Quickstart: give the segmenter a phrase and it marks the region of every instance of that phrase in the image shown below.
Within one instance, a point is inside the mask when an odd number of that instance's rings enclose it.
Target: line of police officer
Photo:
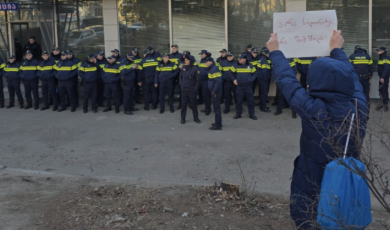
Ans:
[[[181,124],[185,123],[187,103],[193,111],[195,122],[200,123],[197,110],[198,98],[205,103],[205,108],[200,111],[209,116],[210,112],[213,104],[216,122],[209,129],[217,130],[222,128],[220,104],[224,102],[225,106],[223,113],[228,114],[234,98],[236,106],[236,113],[234,119],[242,118],[242,103],[246,98],[250,118],[256,120],[254,109],[255,104],[253,96],[257,81],[259,88],[259,110],[268,113],[272,111],[266,106],[270,83],[273,79],[272,63],[269,58],[268,50],[264,47],[260,52],[251,45],[247,45],[247,52],[239,55],[238,61],[234,61],[234,54],[224,49],[220,51],[221,55],[215,62],[208,50],[202,50],[199,54],[201,58],[199,66],[189,51],[178,53],[178,45],[172,45],[172,53],[161,55],[150,46],[143,53],[143,60],[140,56],[138,50],[135,46],[125,57],[121,57],[117,48],[111,51],[112,55],[106,59],[102,51],[89,55],[84,63],[74,57],[73,52],[69,50],[62,52],[56,47],[50,57],[48,52],[43,52],[42,61],[36,61],[30,51],[26,52],[24,61],[20,64],[15,61],[15,56],[11,56],[7,63],[0,62],[1,74],[7,79],[10,96],[10,102],[7,108],[14,107],[15,93],[21,108],[28,109],[32,107],[37,110],[39,106],[38,84],[41,79],[44,105],[40,110],[46,110],[53,103],[53,111],[63,112],[69,105],[73,113],[78,105],[78,85],[81,81],[83,96],[83,112],[88,113],[88,100],[92,105],[92,111],[96,113],[98,106],[105,107],[104,112],[112,110],[111,105],[113,99],[115,107],[115,112],[119,113],[120,104],[124,104],[124,114],[132,115],[137,110],[135,103],[140,104],[140,89],[142,85],[144,100],[144,109],[149,110],[150,102],[155,110],[160,101],[160,114],[165,112],[165,94],[169,99],[168,103],[170,112],[174,113],[173,100],[173,94],[175,86],[179,82],[180,99],[178,109],[182,109],[181,116]],[[373,63],[371,58],[361,46],[356,46],[354,54],[350,56],[350,60],[357,72],[367,98],[369,98],[370,80],[373,74]],[[386,47],[380,47],[377,51],[379,56],[378,71],[380,77],[379,90],[383,103],[378,109],[388,110],[388,87],[390,71],[390,65]],[[289,59],[290,65],[295,72],[299,71],[301,75],[301,83],[303,87],[307,87],[306,78],[310,63],[317,58],[303,58]],[[289,106],[278,88],[275,100],[272,104],[278,106],[274,115],[282,114],[282,109]],[[20,80],[24,83],[27,104],[25,108],[20,89]],[[0,107],[4,108],[4,97],[1,91],[0,98]],[[293,110],[292,118],[296,118],[296,114]],[[105,95],[106,105],[102,102]]]

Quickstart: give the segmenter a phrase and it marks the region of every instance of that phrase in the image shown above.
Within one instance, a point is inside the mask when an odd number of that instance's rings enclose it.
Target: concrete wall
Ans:
[[[103,0],[103,16],[104,30],[105,50],[106,56],[110,55],[112,49],[119,49],[120,47],[119,27],[118,14],[118,10],[117,1],[115,0]]]

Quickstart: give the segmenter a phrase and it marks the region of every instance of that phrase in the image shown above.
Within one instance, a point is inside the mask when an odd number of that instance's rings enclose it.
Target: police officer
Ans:
[[[75,91],[74,86],[75,86],[74,82],[74,78],[77,78],[77,69],[72,61],[68,59],[68,55],[67,52],[61,52],[61,59],[55,66],[55,76],[58,80],[58,87],[61,104],[61,108],[56,111],[61,112],[66,110],[66,101],[65,99],[68,95],[68,103],[70,103],[71,108],[71,112],[75,112],[76,108]]]
[[[376,49],[379,56],[378,65],[378,74],[380,78],[379,85],[379,91],[382,101],[382,105],[377,108],[378,110],[382,110],[383,109],[386,113],[388,110],[388,102],[389,98],[388,89],[390,73],[390,59],[388,55],[387,54],[387,48],[385,47],[381,47],[377,49]]]
[[[282,92],[278,86],[276,84],[277,89],[275,98],[275,102],[273,104],[277,105],[277,110],[274,114],[274,115],[278,115],[282,114],[282,109],[286,107],[284,106],[288,106],[288,104]],[[296,63],[294,58],[287,58],[288,61],[295,75],[297,74],[297,70]],[[292,111],[292,116],[295,120],[296,116],[296,112]],[[272,73],[272,79],[275,83],[275,77]]]
[[[108,57],[108,62],[103,69],[103,73],[102,78],[104,82],[105,86],[106,107],[103,111],[103,112],[107,112],[112,110],[111,105],[111,99],[113,99],[115,103],[115,113],[119,113],[120,111],[119,87],[119,83],[118,83],[120,79],[119,74],[120,76],[120,67],[118,63],[117,64],[116,56],[112,55],[113,56]]]
[[[298,73],[299,71],[301,75],[300,82],[301,86],[305,89],[307,89],[307,75],[310,64],[317,58],[315,57],[302,57],[297,59],[297,67]]]
[[[3,87],[4,89],[3,82],[3,78],[1,77],[3,77],[5,64],[3,60],[0,59],[0,108],[4,108],[4,98]]]
[[[251,56],[252,52],[253,47],[254,48],[252,44],[248,44],[250,45],[247,45],[247,52],[246,50],[245,54],[247,58]]]
[[[252,47],[250,56],[247,56],[247,62],[256,68],[256,73],[254,74],[258,75],[261,68],[258,68],[258,63],[259,65],[261,55],[258,55],[258,50],[255,48],[253,48]],[[257,84],[252,84],[252,89],[255,94],[255,92]]]
[[[180,63],[183,57],[183,54],[179,53],[178,49],[178,45],[172,45],[171,48],[171,52],[172,52],[169,56],[169,61],[173,62],[174,63],[179,67],[180,65]],[[179,87],[179,104],[178,109],[181,109],[181,100],[180,96],[181,94],[180,90],[179,79],[180,71],[177,71],[177,73],[174,77],[173,84],[173,93],[175,90],[176,83]]]
[[[142,104],[141,100],[140,99],[140,92],[141,88],[138,84],[138,71],[136,71],[136,76],[137,76],[134,83],[134,89],[135,87],[134,94],[134,100],[136,104]],[[138,48],[137,47],[133,47],[131,52],[134,57],[134,64],[137,64],[137,66],[141,63],[142,59],[139,54]]]
[[[153,47],[149,46],[148,47],[147,49],[149,50],[151,57],[155,58],[157,61],[161,61],[162,60],[161,55],[159,52],[155,51]]]
[[[18,100],[20,108],[21,109],[25,108],[24,107],[23,103],[24,105],[23,99],[20,88],[21,77],[19,72],[20,70],[20,65],[17,61],[16,63],[16,58],[14,55],[9,56],[9,60],[6,64],[4,68],[4,77],[6,78],[7,82],[7,86],[9,94],[9,103],[7,107],[5,108],[8,109],[14,107],[14,105],[15,93],[16,93]]]
[[[152,54],[148,51],[150,50],[145,50],[144,53],[144,59],[143,59],[138,67],[139,72],[138,73],[138,77],[139,85],[142,86],[144,98],[144,108],[147,112],[149,109],[149,97],[151,94],[152,100],[152,108],[153,110],[157,108],[157,88],[155,88],[154,83],[156,69],[158,65],[158,60],[152,56]]]
[[[355,45],[355,50],[354,54],[350,55],[349,59],[353,66],[356,72],[359,77],[359,80],[363,87],[363,91],[366,97],[368,108],[370,105],[369,101],[370,101],[369,95],[370,87],[370,79],[372,78],[374,70],[373,69],[373,62],[370,56],[371,55],[366,54],[364,49],[359,45],[357,45],[356,47]]]
[[[54,48],[53,49],[51,54],[51,58],[56,62],[54,63],[58,63],[61,59],[61,52],[59,48],[60,47],[56,47]]]
[[[247,62],[247,57],[245,53],[244,53],[239,56],[239,59],[232,72],[235,72],[234,83],[237,87],[237,95],[236,114],[233,119],[241,118],[242,110],[242,105],[244,97],[245,97],[248,103],[248,107],[249,117],[254,120],[257,120],[257,117],[253,114],[255,113],[254,108],[254,100],[252,88],[251,84],[252,85],[256,79],[256,68]]]
[[[162,57],[162,60],[156,68],[155,77],[154,83],[156,88],[159,87],[160,114],[163,114],[165,109],[165,96],[166,92],[168,94],[170,111],[172,114],[174,111],[173,103],[174,101],[174,86],[173,82],[175,77],[179,71],[180,70],[176,64],[175,62],[171,62],[169,59],[169,54],[165,53],[164,53]]]
[[[215,64],[219,69],[221,72],[222,70],[221,63],[227,60],[227,52],[229,52],[225,49],[222,49],[220,52],[220,58],[219,56],[215,62]],[[225,98],[224,97],[224,80],[222,77],[222,89],[221,104],[224,103]]]
[[[228,59],[223,62],[221,62],[222,73],[223,83],[223,92],[225,100],[225,108],[223,113],[226,114],[230,112],[230,107],[232,103],[232,94],[233,92],[234,99],[237,104],[236,97],[236,87],[233,82],[235,79],[234,72],[233,74],[235,64],[237,63],[234,61],[234,53],[232,52],[228,52],[227,54],[227,58]]]
[[[115,56],[116,62],[118,65],[121,63],[124,58],[120,56],[120,53],[118,49],[115,49],[111,50],[112,57],[113,56]]]
[[[89,54],[86,61],[78,68],[78,74],[80,79],[82,83],[83,103],[83,113],[87,113],[88,111],[88,100],[91,100],[92,110],[95,113],[97,113],[97,80],[102,73],[102,69],[100,68],[99,64],[96,63],[95,55],[93,54]]]
[[[97,79],[97,103],[99,107],[105,107],[104,102],[104,87],[105,89],[103,78],[102,80],[102,75],[99,75]],[[108,62],[103,51],[101,50],[102,51],[98,51],[96,55],[96,63],[98,64],[102,71],[105,65],[109,63]]]
[[[77,58],[75,56],[71,49],[67,50],[67,54],[68,60],[72,62],[73,63],[72,68],[73,71],[74,69],[76,74],[75,74],[73,79],[74,87],[73,85],[74,93],[73,95],[74,97],[73,101],[74,100],[76,104],[76,107],[79,107],[79,83],[77,75],[77,69],[81,66],[82,62]]]
[[[208,77],[209,78],[208,82],[208,86],[209,90],[211,93],[212,102],[215,115],[215,121],[209,129],[212,130],[221,130],[222,128],[222,120],[221,109],[222,85],[222,75],[219,69],[219,68],[214,62],[213,58],[207,56],[205,65],[206,64],[209,70]]]
[[[120,71],[121,85],[123,89],[123,95],[124,113],[127,115],[133,115],[132,111],[138,111],[139,109],[134,107],[136,106],[135,105],[133,101],[134,87],[138,81],[137,76],[138,68],[138,64],[134,62],[136,61],[134,60],[133,51],[132,53],[128,53],[126,59],[122,61],[120,68]]]
[[[259,69],[257,73],[257,79],[259,87],[260,105],[260,111],[268,113],[272,112],[271,111],[266,105],[266,103],[269,91],[269,87],[272,75],[272,69],[271,62],[269,58],[269,52],[267,48],[263,47],[261,51],[261,55],[257,68]]]
[[[20,74],[24,85],[25,91],[25,96],[27,104],[25,108],[26,109],[28,109],[32,107],[32,100],[31,93],[33,94],[34,100],[34,110],[37,110],[39,107],[39,100],[38,85],[39,81],[37,69],[39,63],[37,59],[33,59],[33,55],[29,49],[25,54],[25,59],[22,64],[20,68]]]
[[[49,58],[49,54],[46,50],[42,54],[42,59],[43,59],[38,65],[38,75],[41,80],[41,84],[42,94],[44,102],[44,106],[41,109],[41,111],[48,109],[50,104],[49,101],[49,94],[51,99],[52,97],[53,103],[53,111],[57,111],[58,107],[58,96],[56,91],[57,89],[56,83],[55,72],[54,68],[56,64],[56,63],[54,58]]]
[[[199,74],[198,67],[194,65],[195,63],[195,58],[187,53],[184,59],[184,64],[181,70],[179,80],[180,80],[182,105],[181,110],[181,124],[185,124],[186,120],[187,104],[189,101],[189,105],[192,110],[193,114],[194,121],[197,123],[201,123],[198,117],[197,102],[196,100],[199,86],[200,85],[199,78]]]
[[[209,72],[207,65],[205,64],[206,60],[207,57],[211,57],[211,54],[206,50],[200,50],[202,51],[198,54],[201,56],[201,60],[199,64],[199,71],[200,71],[199,75],[200,85],[204,103],[205,103],[205,109],[201,110],[201,112],[204,112],[206,116],[210,114],[211,110],[211,93],[208,88],[208,70]]]

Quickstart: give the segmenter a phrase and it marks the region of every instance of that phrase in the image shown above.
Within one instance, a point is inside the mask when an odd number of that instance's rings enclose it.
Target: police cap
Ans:
[[[175,44],[170,47],[180,48],[178,46],[178,45]]]
[[[256,48],[252,48],[251,52],[254,53],[258,53],[258,50]]]
[[[116,56],[112,55],[113,56],[110,56],[106,59],[116,59]]]
[[[248,44],[250,45],[247,45],[247,49],[252,49],[253,48],[252,44]]]
[[[11,59],[16,59],[15,55],[12,55],[8,58]]]
[[[88,59],[92,59],[96,57],[95,56],[94,54],[89,54],[88,57]]]
[[[208,51],[206,50],[201,50],[201,53],[200,51],[199,55],[204,54],[208,54]]]
[[[73,54],[72,50],[68,49],[66,52],[68,53],[66,54],[72,54],[73,56]]]
[[[222,50],[218,52],[222,52],[227,53],[227,50],[226,49],[222,49]]]
[[[163,55],[162,53],[162,57],[165,57],[170,55],[168,53],[164,53]]]
[[[183,54],[183,56],[187,55],[191,55],[191,52],[189,51],[184,51]]]
[[[114,49],[112,50],[111,51],[111,52],[118,53],[119,55],[119,50],[118,49]]]
[[[104,56],[105,55],[103,51],[104,50],[101,50],[97,52],[97,55]]]
[[[49,54],[47,51],[43,51],[42,54],[42,55]]]
[[[233,52],[229,52],[228,51],[227,56],[234,56],[234,53]]]
[[[131,52],[127,54],[127,57],[134,58],[134,56]],[[138,51],[137,50],[137,52],[138,52]]]
[[[138,53],[139,52],[137,47],[133,47],[132,50],[134,52]]]
[[[30,54],[31,54],[33,53],[29,50],[27,50],[25,54],[25,55]]]
[[[382,47],[377,48],[376,51],[380,51],[387,52],[387,48],[382,46]]]
[[[53,50],[55,50],[60,51],[59,47],[54,47]]]
[[[242,54],[240,54],[238,58],[241,59],[246,59],[247,57],[248,56],[244,53]]]
[[[214,62],[214,59],[212,57],[208,57],[204,60],[207,62],[212,61],[210,62]]]

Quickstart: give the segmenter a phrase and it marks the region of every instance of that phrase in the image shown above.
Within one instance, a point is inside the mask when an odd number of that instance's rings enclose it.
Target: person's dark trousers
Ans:
[[[153,105],[157,105],[157,89],[154,85],[153,79],[144,79],[142,85],[144,100],[144,105],[148,107],[150,102],[149,99],[150,93],[152,97],[152,101]]]
[[[199,101],[198,99],[198,104],[203,104],[204,102],[203,93],[202,89],[202,85],[200,83],[200,87],[199,87],[197,95],[198,95]]]
[[[79,103],[79,87],[78,89],[79,85],[78,76],[77,76],[73,78],[73,82],[74,86],[73,85],[74,89],[73,87],[74,91],[74,95],[73,93],[74,98],[73,100],[75,101],[76,107]],[[69,100],[71,101],[70,97]]]
[[[225,106],[225,110],[230,110],[230,106],[232,103],[233,98],[234,96],[234,100],[236,104],[237,102],[236,97],[237,99],[236,90],[236,85],[231,81],[226,81],[225,80],[223,89],[224,95],[225,102],[224,100]],[[233,97],[232,98],[232,94],[233,92]]]
[[[179,84],[179,76],[180,75],[176,76],[173,82],[173,95],[175,90],[176,85],[178,86],[179,100],[179,108],[181,105],[181,88]]]
[[[58,107],[58,96],[56,92],[57,88],[56,87],[56,79],[52,78],[54,79],[44,80],[42,80],[42,85],[41,85],[43,101],[44,101],[44,106],[47,107],[50,105],[50,102],[49,97],[52,101],[53,105],[55,108]]]
[[[276,95],[276,99],[275,99],[277,103],[277,110],[282,110],[284,107],[284,100],[285,100],[284,96],[282,92],[279,88],[278,86],[277,88]]]
[[[38,83],[38,78],[35,79],[29,80],[27,80],[23,79],[23,82],[25,90],[25,96],[27,104],[27,106],[32,106],[32,100],[31,93],[33,94],[34,102],[34,107],[38,107],[39,106],[39,102]]]
[[[121,85],[121,81],[118,81],[118,90],[119,96],[120,104],[123,104],[123,90]]]
[[[222,84],[221,99],[221,104],[224,103],[225,98],[224,89],[224,85],[225,81],[226,80],[222,79]]]
[[[216,95],[215,95],[211,93],[213,108],[215,115],[215,126],[219,128],[222,127],[222,120],[221,107],[222,89],[219,93],[218,91]]]
[[[197,92],[195,92],[181,91],[182,95],[181,96],[182,103],[181,112],[181,118],[184,119],[186,118],[187,108],[188,103],[189,105],[192,110],[194,120],[196,118],[198,118],[197,99]]]
[[[239,84],[237,87],[237,98],[236,111],[236,115],[241,115],[242,113],[242,105],[244,98],[246,98],[248,105],[248,109],[249,115],[254,115],[254,100],[252,88],[252,85],[240,86]]]
[[[141,86],[138,85],[138,79],[135,79],[134,84],[134,89],[135,87],[134,92],[134,100],[136,101],[140,101],[140,97],[141,99],[140,94],[141,90]]]
[[[201,85],[203,98],[203,101],[205,105],[205,108],[206,112],[210,112],[211,110],[211,93],[208,87],[208,81],[201,81]]]
[[[388,89],[389,81],[389,77],[385,78],[384,79],[384,83],[379,82],[379,91],[383,105],[386,106],[388,106],[389,96]]]
[[[266,79],[262,77],[261,77],[257,79],[259,87],[259,91],[260,105],[260,109],[265,109],[267,108],[266,103],[268,97],[269,89],[270,82],[269,79]],[[253,84],[255,84],[254,82]]]
[[[92,109],[97,109],[97,83],[96,81],[92,82],[89,82],[83,81],[82,89],[83,97],[83,109],[86,110],[88,109],[88,100],[90,99],[91,101]]]
[[[174,90],[172,81],[168,81],[163,83],[159,82],[159,97],[160,109],[165,109],[165,95],[168,94],[168,104],[170,108],[173,108],[174,98]]]
[[[307,75],[303,74],[301,74],[300,82],[301,86],[305,89],[307,88]]]
[[[369,95],[370,89],[370,81],[368,77],[359,77],[359,80],[363,88],[363,91],[366,98],[368,108],[370,105],[370,99]]]
[[[256,91],[256,88],[257,84],[253,83],[252,86],[252,91],[254,95]],[[260,87],[259,88],[260,90]]]
[[[5,103],[4,98],[4,94],[3,89],[4,87],[3,83],[3,79],[4,78],[0,77],[0,106],[4,106],[4,101]]]
[[[62,81],[60,79],[58,82],[58,87],[61,103],[61,109],[65,111],[67,102],[70,104],[72,110],[76,108],[76,101],[74,97],[74,91],[75,93],[74,86],[75,86],[73,77],[70,79]],[[66,99],[68,96],[68,101],[66,101]]]
[[[123,100],[124,110],[127,111],[134,109],[134,107],[133,96],[135,87],[134,81],[122,81],[121,85],[123,90]],[[138,86],[138,83],[137,84]]]
[[[111,108],[111,100],[114,100],[115,105],[118,110],[120,106],[119,94],[118,83],[117,81],[115,82],[105,83],[105,90],[106,104],[106,108]]]
[[[97,80],[97,101],[98,105],[103,105],[104,99],[104,83],[101,77],[98,77]]]
[[[23,106],[24,102],[23,97],[21,93],[20,84],[20,79],[8,79],[7,85],[9,93],[9,105],[14,106],[14,104],[15,94],[16,94],[18,99],[19,105]]]
[[[55,89],[56,94],[55,95],[57,99],[57,105],[59,104],[59,100],[58,89],[58,79],[56,78],[54,78],[55,83],[55,87],[56,91]],[[49,93],[48,95],[49,99],[49,104],[47,105],[53,105],[54,101],[53,100],[53,96]]]

